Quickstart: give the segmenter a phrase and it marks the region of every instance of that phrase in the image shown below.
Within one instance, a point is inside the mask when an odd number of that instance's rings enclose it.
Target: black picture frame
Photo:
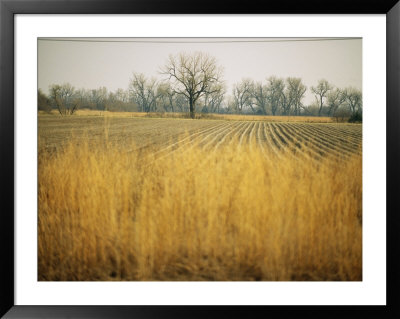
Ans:
[[[400,120],[400,62],[400,3],[396,0],[346,0],[266,1],[260,2],[249,0],[243,3],[204,0],[200,2],[194,1],[172,0],[168,1],[158,0],[55,0],[51,1],[27,0],[0,0],[0,29],[1,34],[0,65],[0,180],[2,184],[0,218],[1,265],[0,288],[0,314],[6,318],[151,318],[181,318],[230,317],[235,314],[241,317],[296,317],[353,318],[363,316],[377,318],[400,318],[398,285],[399,287],[399,262],[397,258],[397,245],[399,241],[399,227],[397,190],[399,154]],[[385,14],[387,23],[386,36],[387,44],[387,77],[386,160],[387,196],[386,200],[387,236],[387,306],[221,306],[28,306],[17,306],[14,302],[14,175],[15,171],[14,130],[14,14],[128,14],[282,14]],[[375,212],[380,215],[385,212]]]

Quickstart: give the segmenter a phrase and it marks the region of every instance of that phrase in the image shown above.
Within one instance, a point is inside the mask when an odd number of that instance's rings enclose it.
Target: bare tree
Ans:
[[[301,78],[290,77],[285,80],[287,84],[284,96],[282,98],[283,103],[282,104],[284,110],[284,114],[290,115],[293,108],[294,115],[300,115],[300,109],[303,108],[302,100],[307,89],[307,87],[302,83]]]
[[[225,96],[226,90],[224,85],[222,84],[216,84],[220,87],[212,91],[215,91],[213,92],[204,94],[202,98],[201,97],[201,102],[197,102],[203,104],[202,112],[211,113],[219,113],[222,102],[223,103]]]
[[[234,97],[232,95],[228,95],[225,100],[225,104],[224,113],[230,113],[228,114],[236,113],[236,103]]]
[[[45,111],[46,113],[50,113],[51,111],[50,99],[43,93],[41,89],[38,89],[38,110]]]
[[[78,109],[79,105],[79,101],[76,97],[74,87],[69,84],[70,83],[66,83],[62,85],[55,84],[50,86],[50,98],[51,102],[55,105],[61,115],[71,115]]]
[[[225,87],[221,84],[219,88],[212,93],[207,93],[206,95],[207,107],[209,111],[210,112],[215,113],[219,113],[220,111],[220,107],[224,99],[224,96],[226,92]]]
[[[182,94],[188,99],[191,119],[195,117],[195,108],[197,100],[206,93],[210,94],[216,92],[219,88],[219,86],[215,84],[221,83],[222,69],[217,67],[216,59],[202,52],[196,52],[192,54],[181,53],[175,56],[170,55],[161,73],[167,75],[172,82],[174,90],[177,94]]]
[[[311,87],[311,91],[314,93],[316,98],[318,102],[319,108],[318,114],[320,117],[323,108],[326,97],[329,91],[332,90],[332,86],[329,84],[327,80],[323,79],[321,79],[316,87]]]
[[[336,88],[328,92],[327,97],[326,103],[328,108],[328,115],[330,116],[334,115],[340,106],[345,102],[346,96],[340,89]]]
[[[97,89],[92,89],[89,94],[89,102],[92,106],[92,108],[99,110],[106,110],[106,103],[108,96],[107,88],[105,87],[101,87]]]
[[[157,82],[154,78],[150,80],[147,79],[144,74],[140,73],[133,73],[133,76],[130,81],[129,88],[129,93],[132,99],[137,103],[139,107],[139,111],[144,112],[148,112],[155,111],[156,107],[157,93],[156,91],[157,87]]]
[[[115,93],[115,96],[117,100],[122,102],[124,103],[128,103],[129,101],[129,96],[128,92],[120,88],[118,88]]]
[[[164,110],[164,111],[168,112],[169,111],[174,112],[174,98],[176,95],[169,82],[163,82],[158,85],[157,89],[157,93],[158,99],[160,103]]]
[[[333,114],[333,116],[336,120],[336,122],[347,122],[351,115],[351,113],[348,108],[342,106],[335,110],[335,111]]]
[[[108,96],[105,101],[104,106],[105,104],[104,109],[111,112],[116,111],[127,111],[129,106],[126,92],[122,89],[118,88],[115,92],[109,92]]]
[[[267,87],[267,99],[269,103],[271,110],[272,115],[276,115],[282,103],[283,95],[284,97],[285,84],[283,79],[276,78],[275,76],[272,76],[267,79],[268,82]]]
[[[235,108],[238,113],[240,113],[247,107],[251,107],[252,109],[253,102],[252,89],[253,85],[251,80],[249,79],[241,79],[243,80],[239,83],[234,85],[233,90],[233,95]]]
[[[177,108],[181,112],[188,112],[189,110],[188,100],[187,100],[186,96],[179,94],[178,93],[175,97],[175,101],[174,101]]]
[[[345,96],[346,100],[346,102],[352,114],[359,113],[363,112],[362,111],[362,95],[361,91],[357,89],[352,87],[347,87],[343,92]]]
[[[289,101],[289,97],[288,90],[285,85],[285,87],[281,94],[279,101],[280,109],[281,109],[281,113],[284,115],[290,114],[291,106],[291,102]]]
[[[268,89],[266,85],[264,85],[260,82],[257,82],[252,85],[251,93],[257,106],[260,113],[263,114],[267,114],[268,93]]]
[[[91,105],[90,100],[90,91],[83,88],[75,90],[76,99],[79,101],[79,107],[82,108],[90,108]]]

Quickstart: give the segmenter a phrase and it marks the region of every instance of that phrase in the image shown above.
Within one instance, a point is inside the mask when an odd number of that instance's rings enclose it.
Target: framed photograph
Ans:
[[[398,162],[399,48],[399,24],[400,6],[395,0],[378,3],[374,1],[326,2],[317,5],[313,1],[250,5],[246,7],[205,2],[199,7],[179,1],[92,1],[1,1],[1,103],[0,110],[2,182],[3,267],[1,315],[7,318],[82,318],[179,317],[230,316],[238,312],[246,316],[352,317],[373,314],[386,319],[399,315],[396,290],[398,262],[395,257],[398,225],[395,182]]]

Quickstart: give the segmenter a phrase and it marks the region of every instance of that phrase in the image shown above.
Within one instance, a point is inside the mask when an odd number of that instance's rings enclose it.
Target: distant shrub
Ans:
[[[38,103],[37,101],[38,109],[39,111],[43,111],[47,113],[51,113],[52,108],[51,107],[49,98],[39,89],[38,92]]]
[[[334,112],[333,116],[335,119],[337,123],[342,122],[347,122],[351,116],[350,111],[347,109],[343,108],[339,108]]]
[[[348,122],[353,123],[361,123],[362,121],[362,113],[360,112],[356,112],[352,114],[348,121]]]

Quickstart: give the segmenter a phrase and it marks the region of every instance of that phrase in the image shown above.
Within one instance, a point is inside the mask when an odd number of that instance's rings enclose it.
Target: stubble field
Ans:
[[[257,120],[202,120],[126,117],[38,115],[38,280],[327,280],[362,280],[362,126],[357,124],[318,123]]]

